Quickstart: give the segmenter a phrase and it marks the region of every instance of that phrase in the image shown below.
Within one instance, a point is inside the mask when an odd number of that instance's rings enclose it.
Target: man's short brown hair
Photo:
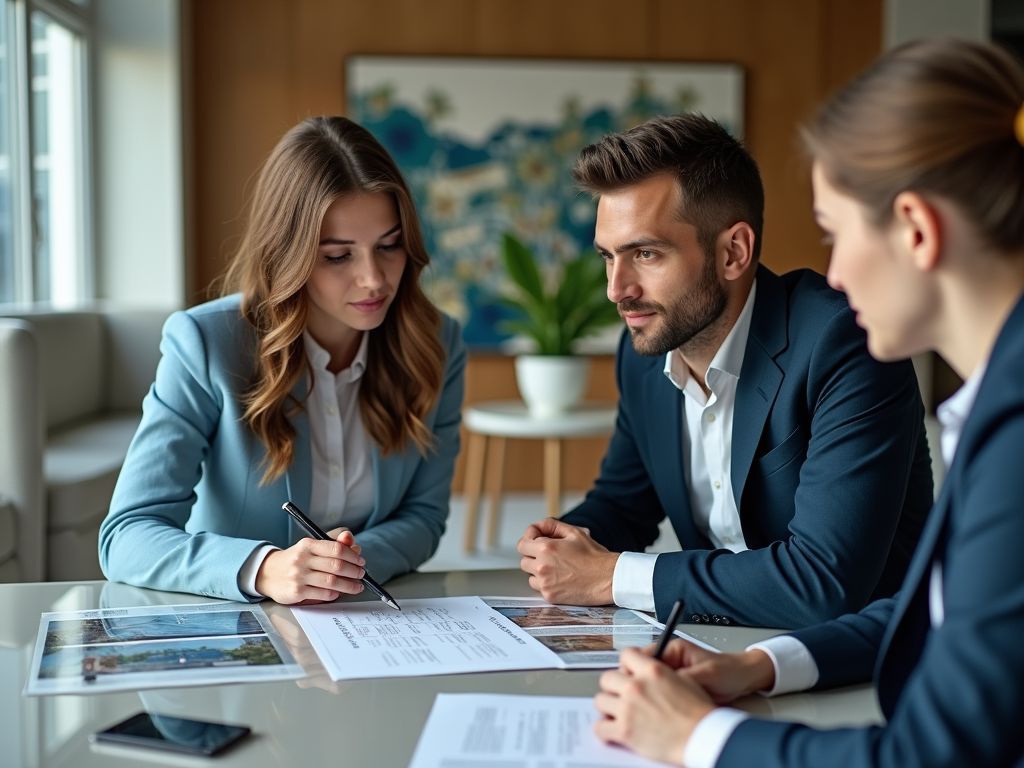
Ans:
[[[595,196],[620,190],[662,174],[672,174],[678,180],[681,194],[680,219],[695,227],[698,241],[705,255],[712,256],[718,234],[741,221],[748,223],[755,233],[753,258],[759,257],[763,224],[764,190],[757,165],[746,149],[717,122],[696,112],[681,115],[657,117],[627,131],[608,135],[581,150],[571,173],[579,187]]]

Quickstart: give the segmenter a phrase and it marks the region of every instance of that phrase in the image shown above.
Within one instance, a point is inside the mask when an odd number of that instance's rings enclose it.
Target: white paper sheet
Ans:
[[[665,765],[644,759],[622,748],[604,745],[593,733],[593,723],[599,716],[590,697],[531,696],[500,694],[440,694],[436,698],[412,759],[409,768],[579,768],[647,768]]]
[[[560,667],[557,656],[505,617],[492,610],[477,597],[426,598],[401,600],[402,611],[396,611],[375,601],[319,605],[293,608],[293,612],[321,659],[332,680],[415,676]]]

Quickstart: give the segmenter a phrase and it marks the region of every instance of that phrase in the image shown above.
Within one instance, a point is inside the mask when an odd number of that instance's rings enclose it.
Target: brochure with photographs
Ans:
[[[112,691],[298,679],[305,675],[260,606],[226,602],[204,604],[118,608],[42,614],[26,695],[107,693]]]
[[[643,647],[657,641],[664,626],[651,617],[636,611],[614,607],[587,607],[550,604],[538,598],[482,597],[483,601],[494,610],[501,614],[557,655],[563,668],[617,668],[621,650],[628,647]],[[717,652],[714,648],[676,629],[676,635],[702,647]]]

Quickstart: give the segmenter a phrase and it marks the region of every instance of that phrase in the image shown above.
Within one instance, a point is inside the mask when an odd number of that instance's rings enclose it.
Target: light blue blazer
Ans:
[[[287,500],[308,511],[312,485],[312,466],[308,419],[304,410],[291,418],[296,431],[293,463],[283,478],[260,487],[265,447],[243,421],[242,398],[254,371],[255,334],[240,314],[240,296],[233,295],[172,315],[164,326],[156,380],[143,402],[143,419],[129,449],[99,536],[99,559],[106,578],[138,586],[246,601],[255,600],[241,591],[237,580],[243,564],[256,549],[267,543],[286,548],[305,536],[280,506]],[[376,495],[373,512],[363,527],[355,531],[370,574],[381,582],[416,568],[433,554],[445,529],[455,459],[458,453],[466,353],[457,322],[442,314],[441,339],[447,355],[443,389],[438,403],[424,421],[436,438],[435,450],[425,458],[413,446],[383,459],[373,447],[373,467]],[[301,401],[308,385],[304,376],[292,393]]]

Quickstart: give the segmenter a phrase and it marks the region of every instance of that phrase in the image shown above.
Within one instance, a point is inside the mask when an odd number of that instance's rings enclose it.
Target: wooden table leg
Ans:
[[[553,438],[549,438],[544,440],[544,484],[548,517],[559,517],[561,501],[561,458],[562,440]]]
[[[486,435],[470,433],[467,454],[465,490],[465,505],[464,552],[470,552],[475,549],[477,516],[483,481],[488,439]]]
[[[490,442],[489,449],[489,492],[490,498],[488,527],[486,540],[488,547],[494,547],[496,544],[500,512],[500,504],[502,492],[506,443],[506,437],[493,437]]]

